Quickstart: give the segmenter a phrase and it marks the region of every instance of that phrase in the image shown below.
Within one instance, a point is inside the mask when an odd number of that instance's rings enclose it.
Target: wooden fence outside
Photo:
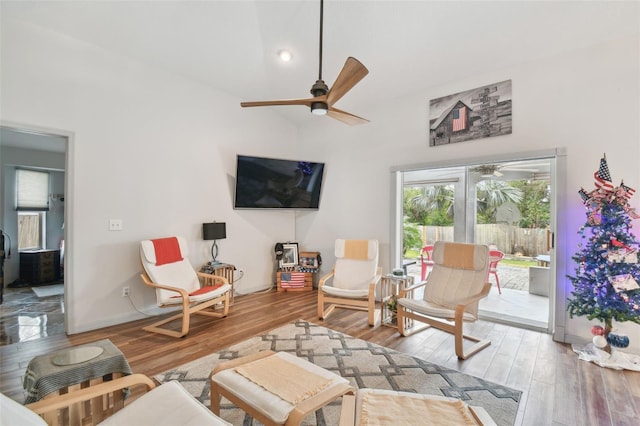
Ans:
[[[475,242],[479,244],[483,244],[497,247],[497,249],[507,254],[521,256],[534,257],[540,254],[548,254],[550,241],[550,232],[548,229],[528,228],[519,228],[514,226],[503,224],[477,224],[475,232]],[[453,241],[453,226],[425,226],[421,227],[422,239],[425,244],[432,244],[437,240]]]

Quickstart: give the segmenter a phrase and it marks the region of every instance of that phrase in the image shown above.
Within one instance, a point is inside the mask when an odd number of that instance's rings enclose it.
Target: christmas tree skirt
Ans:
[[[579,355],[579,359],[592,362],[602,367],[610,368],[620,370],[625,369],[635,371],[640,371],[640,356],[620,351],[613,348],[610,354],[594,346],[592,342],[585,345],[572,344],[572,350]]]

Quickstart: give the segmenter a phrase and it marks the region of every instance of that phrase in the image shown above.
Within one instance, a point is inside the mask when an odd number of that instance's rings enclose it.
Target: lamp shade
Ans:
[[[214,222],[212,223],[203,223],[203,240],[217,240],[226,238],[226,223],[222,222]]]

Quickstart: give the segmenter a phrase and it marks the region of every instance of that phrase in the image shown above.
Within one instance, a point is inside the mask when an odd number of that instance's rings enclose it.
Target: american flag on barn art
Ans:
[[[305,272],[283,272],[281,275],[281,288],[300,288],[304,287],[305,281]]]
[[[429,100],[429,146],[436,146],[484,138],[512,134],[512,103],[511,80],[503,81],[448,95]]]
[[[466,128],[467,116],[466,107],[463,106],[453,110],[452,115],[452,129],[454,132],[463,130]]]

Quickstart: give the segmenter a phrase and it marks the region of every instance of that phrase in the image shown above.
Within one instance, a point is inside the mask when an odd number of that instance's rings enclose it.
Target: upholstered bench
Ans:
[[[255,354],[224,362],[215,367],[210,376],[211,386],[211,409],[215,415],[220,415],[220,401],[223,396],[257,420],[266,425],[298,425],[308,415],[346,394],[354,394],[354,389],[346,379],[294,355],[284,352],[263,351]]]
[[[339,426],[348,426],[373,424],[378,425],[423,424],[438,425],[475,425],[492,426],[496,424],[483,407],[470,406],[459,399],[440,396],[366,388],[358,390],[356,396],[346,395],[343,400]]]

